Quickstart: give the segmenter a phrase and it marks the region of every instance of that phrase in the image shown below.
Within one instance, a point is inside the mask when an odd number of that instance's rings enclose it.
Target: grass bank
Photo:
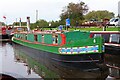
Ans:
[[[103,28],[95,27],[86,27],[84,28],[69,28],[67,29],[71,31],[76,30],[89,31],[103,31]],[[105,31],[120,31],[120,27],[109,27],[105,29],[107,30]],[[44,30],[50,30],[50,28],[44,28]],[[52,28],[52,30],[58,30],[58,28]],[[64,29],[63,28],[63,30],[64,30]]]
[[[71,28],[68,30],[78,30],[91,31],[103,31],[103,28],[96,27],[92,27],[90,28],[80,28],[74,29],[76,28]],[[107,30],[105,31],[120,31],[120,26],[119,28],[117,27],[110,27],[105,29]]]

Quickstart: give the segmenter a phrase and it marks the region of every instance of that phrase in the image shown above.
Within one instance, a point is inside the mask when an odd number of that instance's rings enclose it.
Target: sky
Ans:
[[[54,21],[61,19],[59,17],[62,12],[62,9],[70,3],[70,2],[77,3],[81,1],[85,2],[85,4],[87,4],[89,8],[89,11],[96,10],[94,11],[101,10],[107,10],[111,12],[115,13],[116,17],[118,14],[118,3],[120,0],[1,0],[0,3],[0,22],[5,22],[8,24],[11,24],[16,21],[19,21],[20,17],[21,19],[21,20],[25,22],[26,21],[26,17],[29,16],[32,23],[36,21],[36,10],[38,10],[38,19],[43,19],[49,21],[55,20]],[[3,18],[3,16],[6,16],[6,21]]]

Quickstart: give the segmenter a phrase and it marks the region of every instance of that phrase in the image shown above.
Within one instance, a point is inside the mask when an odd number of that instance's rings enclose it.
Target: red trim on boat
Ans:
[[[66,43],[66,36],[64,34],[60,34],[60,35],[62,39],[61,45],[67,44]]]
[[[92,38],[93,38],[94,33],[90,33],[89,37]]]

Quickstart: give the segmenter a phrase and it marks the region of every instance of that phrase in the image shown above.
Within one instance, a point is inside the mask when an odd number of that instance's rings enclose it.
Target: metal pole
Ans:
[[[38,10],[36,10],[36,23],[38,19]]]
[[[20,28],[21,26],[21,17],[20,19]]]

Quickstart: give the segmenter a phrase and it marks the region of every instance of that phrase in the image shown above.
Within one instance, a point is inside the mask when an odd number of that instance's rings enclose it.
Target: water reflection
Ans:
[[[109,75],[117,79],[120,79],[120,56],[118,55],[114,55],[106,54],[105,56],[105,60],[107,65],[109,68]]]
[[[6,43],[2,42],[4,43],[0,43],[0,53],[1,61],[0,59],[1,63],[0,61],[0,66],[2,66],[1,71],[0,69],[0,73],[5,74],[12,76],[16,78],[41,78],[41,77],[37,75],[39,74],[37,74],[32,70],[31,69],[31,74],[28,74],[27,69],[28,71],[28,66],[26,66],[26,63],[21,61],[22,62],[19,62],[17,61],[15,56],[14,55],[14,50],[12,46],[13,45],[9,45],[11,44],[4,42]]]
[[[2,43],[0,41],[0,74],[2,71],[2,65],[1,67],[2,61]]]
[[[40,76],[49,78],[54,77],[55,78],[59,78],[59,77],[55,72],[48,69],[48,68],[41,64],[37,61],[28,56],[23,52],[18,49],[14,49],[14,51],[17,63],[18,62],[24,62],[28,64],[26,64],[27,68],[28,75],[32,74],[31,73],[31,69],[35,72]]]

